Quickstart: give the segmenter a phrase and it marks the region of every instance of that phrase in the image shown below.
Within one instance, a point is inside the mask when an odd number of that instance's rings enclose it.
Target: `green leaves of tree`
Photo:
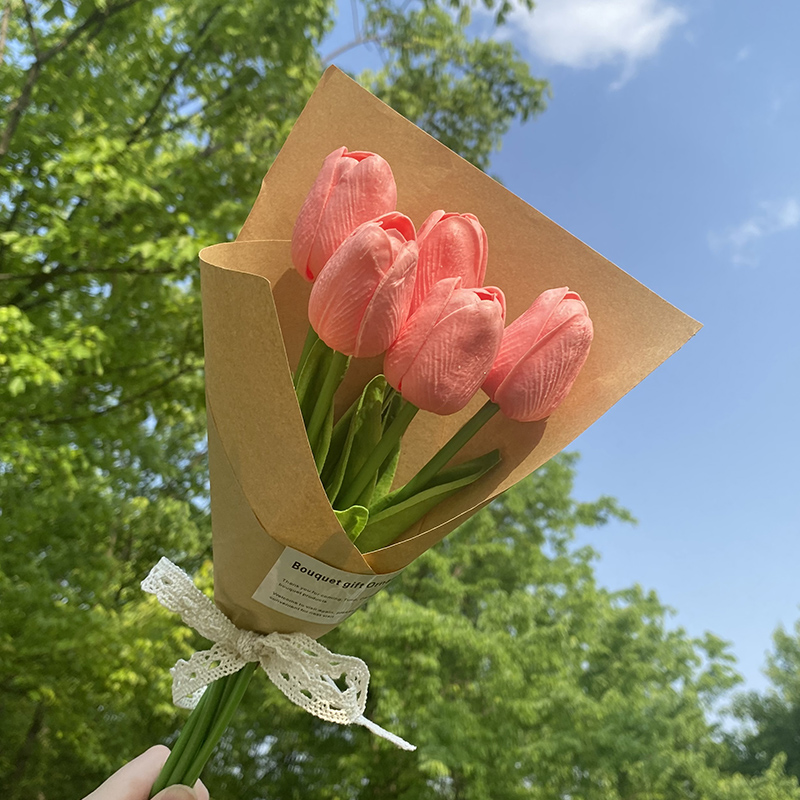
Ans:
[[[305,3],[109,0],[105,3],[13,3],[0,73],[0,415],[0,520],[2,609],[0,615],[0,781],[9,797],[81,797],[120,764],[170,732],[180,715],[170,704],[168,668],[197,638],[143,598],[137,585],[149,568],[165,553],[189,569],[202,565],[210,546],[197,251],[204,245],[232,237],[244,219],[261,180],[321,73],[315,46],[330,21],[330,3]]]
[[[480,168],[487,170],[491,153],[498,148],[513,119],[527,120],[545,109],[549,90],[547,82],[533,77],[527,64],[510,42],[468,37],[462,22],[440,4],[402,5],[386,0],[368,0],[363,36],[379,43],[385,63],[381,70],[364,72],[359,79],[387,103]],[[504,16],[507,3],[501,3],[499,15]]]
[[[208,497],[197,250],[236,235],[264,175],[321,73],[318,43],[333,22],[333,3],[326,1],[117,0],[33,3],[12,2],[0,80],[0,513],[0,783],[9,799],[69,800],[83,796],[121,764],[175,729],[180,715],[169,702],[169,666],[204,644],[138,590],[138,582],[162,554],[177,560],[210,589]],[[572,465],[562,457],[431,552],[326,640],[330,647],[366,658],[373,671],[369,715],[421,745],[416,756],[401,755],[361,731],[324,724],[295,709],[256,675],[238,721],[215,758],[209,781],[217,798],[529,798],[796,798],[777,761],[756,780],[723,774],[702,705],[731,679],[727,657],[717,643],[666,632],[664,607],[639,589],[613,594],[595,586],[591,552],[573,545],[573,531],[623,513],[612,500],[578,504],[571,497]],[[475,40],[465,29],[467,2],[394,4],[368,1],[363,33],[377,40],[385,66],[363,79],[391,104],[482,168],[512,121],[542,110],[547,90],[508,43]],[[507,15],[511,6],[502,0],[492,10]]]

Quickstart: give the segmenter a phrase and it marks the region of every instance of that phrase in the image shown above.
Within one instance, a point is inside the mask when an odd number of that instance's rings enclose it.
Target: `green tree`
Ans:
[[[168,666],[203,643],[139,591],[138,582],[161,554],[177,560],[211,588],[201,333],[195,256],[201,246],[235,236],[265,172],[322,71],[319,44],[334,17],[330,0],[187,0],[6,0],[0,13],[0,367],[0,592],[0,782],[8,798],[75,799],[130,757],[177,728],[184,716],[169,704]],[[557,797],[703,797],[733,800],[797,798],[796,784],[782,776],[780,762],[755,780],[720,772],[720,749],[703,714],[708,701],[733,681],[725,648],[713,636],[697,641],[665,628],[663,606],[639,589],[611,594],[595,586],[590,551],[571,546],[573,530],[624,514],[609,500],[577,505],[570,497],[572,462],[562,457],[410,568],[395,586],[326,639],[329,646],[364,656],[374,668],[370,715],[421,745],[416,755],[401,755],[363,731],[324,725],[293,708],[263,680],[254,681],[246,704],[209,773],[219,797]],[[380,46],[384,66],[360,80],[482,168],[513,119],[542,110],[546,91],[510,45],[472,40],[466,32],[470,4],[455,0],[447,13],[436,2],[391,3],[367,0],[357,40]],[[511,8],[505,0],[496,9],[499,24]]]
[[[0,537],[0,782],[9,797],[75,798],[128,758],[177,727],[180,717],[168,702],[168,666],[200,643],[141,595],[137,583],[162,554],[196,570],[209,558],[201,331],[196,256],[202,246],[233,237],[243,221],[264,175],[321,74],[320,41],[335,19],[333,0],[187,0],[6,0],[0,9]],[[464,130],[478,130],[487,119],[487,135],[463,138],[463,153],[482,165],[511,121],[542,109],[546,85],[534,79],[512,47],[476,43],[465,35],[466,11],[457,3],[448,15],[434,3],[410,3],[403,10],[371,0],[363,7],[362,22],[380,41],[386,69],[363,79],[421,124],[435,125],[427,110],[447,107],[452,92],[460,92]],[[387,94],[405,70],[422,63],[434,64],[440,79],[417,77],[411,87],[423,102],[418,113]],[[458,132],[452,112],[436,131],[458,148]],[[416,29],[398,34],[395,26],[413,19]]]
[[[725,645],[710,633],[697,640],[667,626],[668,609],[638,587],[614,593],[596,586],[591,548],[573,546],[576,527],[601,525],[610,517],[628,517],[611,499],[579,504],[571,498],[575,456],[561,456],[505,495],[408,568],[391,587],[323,640],[330,648],[364,657],[374,676],[367,715],[420,746],[415,754],[400,753],[362,730],[326,725],[295,709],[262,681],[254,681],[238,722],[209,771],[217,797],[290,798],[446,798],[456,800],[575,797],[608,800],[626,798],[799,798],[796,784],[778,769],[759,783],[719,771],[724,751],[705,715],[713,702],[737,681]]]
[[[800,621],[797,621],[793,633],[780,628],[773,634],[774,650],[768,657],[766,673],[772,685],[763,693],[754,691],[738,696],[733,705],[734,714],[743,724],[742,728],[728,739],[732,753],[732,764],[743,773],[753,775],[763,774],[777,756],[785,757],[785,770],[796,778],[800,778]]]

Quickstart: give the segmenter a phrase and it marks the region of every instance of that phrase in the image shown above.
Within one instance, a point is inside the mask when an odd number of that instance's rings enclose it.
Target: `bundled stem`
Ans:
[[[238,672],[215,681],[211,684],[189,716],[174,746],[151,791],[151,797],[168,786],[179,784],[191,786],[198,780],[202,771],[239,705],[256,667],[256,663],[249,663]]]

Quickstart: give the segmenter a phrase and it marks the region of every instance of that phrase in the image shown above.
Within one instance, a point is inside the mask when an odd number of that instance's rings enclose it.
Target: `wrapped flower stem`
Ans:
[[[244,694],[245,690],[256,667],[252,662],[236,673],[217,680],[209,686],[196,706],[190,714],[178,738],[151,791],[151,797],[167,786],[178,784],[192,786],[198,779],[213,750],[227,727]]]

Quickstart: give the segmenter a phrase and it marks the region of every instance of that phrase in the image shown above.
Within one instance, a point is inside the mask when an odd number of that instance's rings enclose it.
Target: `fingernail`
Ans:
[[[197,800],[197,796],[193,789],[187,786],[181,785],[173,785],[163,790],[156,795],[152,800]]]

